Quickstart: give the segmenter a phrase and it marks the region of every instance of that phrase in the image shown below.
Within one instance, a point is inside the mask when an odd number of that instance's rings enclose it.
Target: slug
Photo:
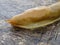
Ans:
[[[51,5],[47,6],[43,6],[32,8],[27,10],[22,13],[12,17],[12,18],[8,20],[8,24],[9,23],[14,26],[22,28],[30,29],[34,29],[39,27],[43,27],[47,25],[51,24],[59,20],[60,20],[60,2],[56,2],[58,3],[55,3]]]

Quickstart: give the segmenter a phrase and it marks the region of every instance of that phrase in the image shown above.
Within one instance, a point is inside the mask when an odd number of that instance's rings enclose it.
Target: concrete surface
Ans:
[[[23,11],[28,9],[31,8],[39,6],[47,5],[46,6],[56,2],[60,0],[0,0],[0,45],[60,45],[60,21],[57,22],[48,26],[38,29],[36,29],[33,31],[25,29],[21,29],[12,27],[11,25],[4,21],[7,19],[10,19],[12,16],[22,13]],[[17,30],[17,31],[16,32],[16,30]]]

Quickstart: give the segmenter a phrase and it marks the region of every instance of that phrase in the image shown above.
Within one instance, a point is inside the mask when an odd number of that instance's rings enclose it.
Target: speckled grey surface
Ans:
[[[11,25],[4,21],[7,19],[9,19],[13,16],[21,13],[25,10],[27,10],[27,9],[39,6],[46,5],[46,6],[56,2],[60,0],[0,0],[0,45],[60,45],[60,21],[57,22],[48,26],[38,29],[36,29],[33,31],[25,29],[20,29],[22,28],[18,29],[20,28],[15,28],[11,26]]]

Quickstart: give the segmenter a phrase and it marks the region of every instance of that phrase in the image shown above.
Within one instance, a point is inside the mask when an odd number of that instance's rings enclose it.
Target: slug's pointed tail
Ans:
[[[10,23],[11,25],[15,25],[15,21],[14,23],[13,21],[9,19],[10,20],[6,20],[6,22]]]

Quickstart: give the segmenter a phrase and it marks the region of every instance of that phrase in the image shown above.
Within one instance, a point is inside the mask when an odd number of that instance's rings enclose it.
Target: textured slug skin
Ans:
[[[49,17],[50,16],[47,17],[47,16],[50,12],[49,8],[48,8],[44,6],[42,7],[39,9],[40,8],[35,8],[27,10],[24,12],[11,18],[10,21],[11,24],[15,24],[24,25],[36,22],[40,21],[45,19]]]
[[[12,25],[14,26],[17,26],[17,27],[23,27],[23,28],[27,28],[29,25],[31,28],[36,28],[36,26],[39,27],[38,25],[42,25],[42,24],[38,24],[36,25],[36,23],[41,22],[44,24],[43,22],[45,22],[48,23],[49,21],[53,21],[54,19],[57,19],[58,17],[60,17],[60,2],[57,3],[49,6],[41,6],[41,7],[36,7],[36,8],[29,9],[18,15],[12,17],[10,20],[7,21]],[[47,20],[48,22],[44,21]],[[33,24],[35,24],[33,25]],[[33,25],[33,27],[32,26]],[[47,24],[46,24],[47,25]],[[28,26],[27,25],[28,25]],[[34,26],[35,25],[35,26]]]

